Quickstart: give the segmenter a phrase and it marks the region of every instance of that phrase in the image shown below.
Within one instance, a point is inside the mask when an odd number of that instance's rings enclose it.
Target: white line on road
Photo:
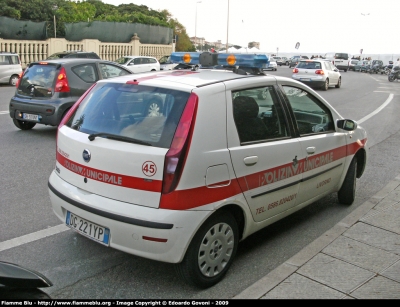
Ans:
[[[9,114],[9,111],[0,111],[0,114]]]
[[[60,225],[49,228],[32,233],[12,239],[2,242],[0,242],[0,252],[9,249],[28,243],[50,236],[63,232],[70,229],[70,228],[64,225],[65,224],[60,224]]]
[[[367,120],[372,117],[378,113],[389,104],[392,100],[394,96],[392,93],[391,93],[387,99],[381,106],[371,113],[363,118],[357,121],[357,123],[361,124],[363,122]]]

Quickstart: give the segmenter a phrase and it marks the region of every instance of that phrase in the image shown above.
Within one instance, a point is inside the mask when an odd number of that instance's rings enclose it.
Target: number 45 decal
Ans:
[[[143,163],[142,167],[142,171],[145,175],[149,177],[153,176],[157,172],[157,168],[154,162],[150,161],[147,161]]]

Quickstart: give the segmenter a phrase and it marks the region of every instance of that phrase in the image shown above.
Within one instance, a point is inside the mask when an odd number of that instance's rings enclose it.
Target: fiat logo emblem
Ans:
[[[91,154],[89,150],[85,149],[84,150],[82,156],[84,161],[87,162],[89,162],[91,158]]]

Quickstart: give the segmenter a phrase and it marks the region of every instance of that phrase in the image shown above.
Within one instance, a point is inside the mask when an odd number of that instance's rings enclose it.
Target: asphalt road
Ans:
[[[264,276],[333,226],[398,175],[400,168],[399,150],[400,140],[400,82],[389,83],[386,76],[352,72],[342,72],[342,85],[340,89],[332,88],[327,91],[317,90],[319,94],[329,101],[344,117],[357,120],[367,131],[370,156],[364,176],[358,182],[355,204],[349,207],[338,204],[335,193],[260,231],[241,242],[234,262],[224,280],[212,288],[201,290],[190,287],[178,278],[172,265],[140,258],[102,246],[68,230],[44,238],[41,234],[46,229],[50,231],[61,223],[52,212],[47,189],[48,178],[55,164],[56,128],[38,125],[30,131],[20,131],[13,124],[8,112],[8,104],[15,88],[4,85],[0,85],[0,159],[1,163],[0,190],[0,260],[13,262],[40,272],[49,278],[54,284],[51,288],[43,289],[54,298],[89,298],[182,299],[218,299],[231,298]],[[10,239],[21,238],[30,241],[12,248],[2,249]],[[292,69],[282,66],[270,74],[290,76]]]

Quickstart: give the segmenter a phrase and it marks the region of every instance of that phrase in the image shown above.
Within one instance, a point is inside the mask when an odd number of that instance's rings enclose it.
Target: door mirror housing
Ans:
[[[357,123],[355,121],[348,119],[342,119],[337,121],[337,127],[344,130],[349,131],[354,131],[357,127]]]

